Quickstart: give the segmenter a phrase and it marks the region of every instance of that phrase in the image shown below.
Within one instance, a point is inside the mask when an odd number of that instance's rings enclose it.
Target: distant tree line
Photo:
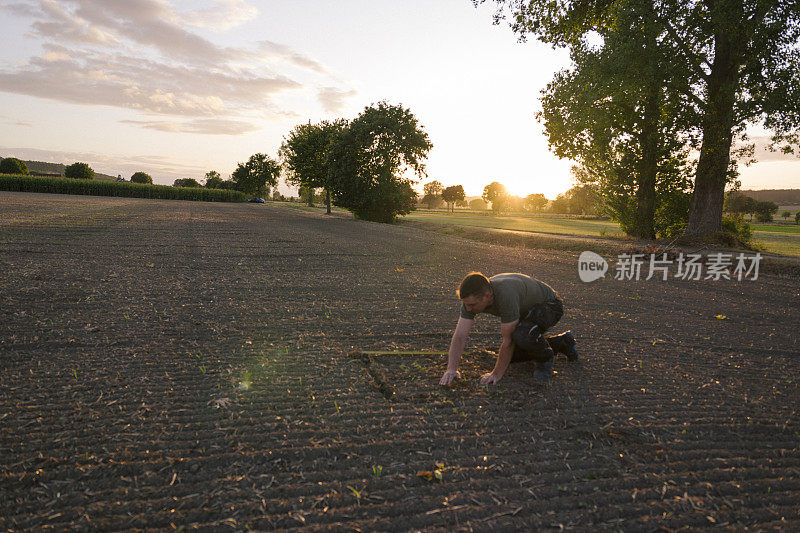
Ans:
[[[771,201],[760,201],[736,191],[731,191],[726,196],[724,207],[724,211],[731,214],[735,217],[740,218],[748,214],[752,222],[754,215],[757,222],[772,222],[774,215],[779,211],[779,205]],[[784,218],[788,218],[790,212],[784,211]]]
[[[419,203],[431,209],[438,208],[445,204],[451,212],[455,206],[466,207],[476,210],[484,210],[490,208],[494,213],[517,212],[541,212],[546,210],[551,213],[589,215],[598,215],[603,214],[600,195],[592,185],[578,185],[559,195],[552,202],[540,193],[531,194],[524,197],[509,194],[506,188],[502,183],[494,181],[484,187],[482,197],[473,199],[468,204],[462,184],[445,187],[438,179],[423,185],[424,194]]]
[[[745,190],[743,189],[738,191],[739,193],[760,201],[771,201],[783,206],[800,206],[800,189],[784,189],[762,190]]]

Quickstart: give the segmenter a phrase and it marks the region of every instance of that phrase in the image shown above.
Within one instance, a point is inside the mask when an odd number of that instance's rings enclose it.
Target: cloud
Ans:
[[[16,118],[4,115],[0,115],[0,121],[5,124],[12,126],[29,127],[33,127],[33,124],[29,122],[17,119]]]
[[[287,46],[269,41],[260,41],[259,46],[258,53],[261,58],[265,56],[283,60],[297,67],[311,70],[321,74],[328,74],[327,69],[320,63],[314,60],[296,52]]]
[[[0,4],[0,8],[1,8],[7,11],[12,15],[20,17],[31,17],[36,16],[38,12],[37,9],[29,4],[19,2],[11,3],[7,3]]]
[[[334,87],[323,87],[318,90],[317,95],[319,101],[322,105],[325,111],[329,113],[339,113],[344,107],[347,100],[356,96],[357,91],[353,90],[341,90]]]
[[[156,62],[128,57],[111,57],[104,59],[93,56],[82,58],[69,58],[62,54],[32,60],[26,69],[13,72],[0,72],[0,90],[79,104],[112,106],[133,109],[156,114],[201,117],[235,115],[246,109],[256,109],[269,104],[271,96],[287,89],[300,88],[300,84],[284,77],[258,77],[248,73],[232,74],[185,67],[175,67]]]
[[[185,23],[194,27],[211,29],[212,30],[229,30],[253,19],[258,15],[258,9],[250,5],[244,0],[219,0],[211,7],[203,9],[188,11],[180,13],[179,19]]]
[[[240,135],[258,130],[257,126],[246,122],[223,119],[199,119],[185,122],[167,121],[152,121],[124,120],[120,122],[158,131],[182,133],[189,133],[223,135]]]
[[[240,135],[257,128],[239,118],[249,115],[252,120],[293,115],[293,111],[277,109],[273,102],[280,93],[302,89],[314,77],[329,76],[323,64],[284,45],[270,41],[260,41],[249,47],[229,47],[217,45],[202,35],[188,30],[186,26],[227,29],[253,18],[259,12],[244,0],[216,0],[210,7],[179,13],[165,0],[120,0],[110,1],[82,0],[33,0],[29,3],[0,3],[0,9],[13,15],[32,18],[31,33],[42,42],[43,53],[11,69],[0,70],[0,91],[83,105],[103,105],[136,110],[146,114],[195,119],[187,121],[146,119],[129,123],[163,131]],[[320,98],[327,110],[337,110],[351,93],[326,86]]]

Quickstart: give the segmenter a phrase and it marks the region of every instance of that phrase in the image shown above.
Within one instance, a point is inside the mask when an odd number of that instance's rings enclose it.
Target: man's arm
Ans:
[[[459,362],[465,346],[468,334],[472,327],[474,320],[460,317],[457,324],[455,331],[452,337],[448,355],[448,363],[446,372],[440,381],[440,385],[449,385],[455,378],[460,377],[458,370]]]
[[[502,378],[510,363],[513,355],[514,344],[511,336],[520,320],[516,320],[508,323],[501,323],[502,342],[494,369],[491,373],[482,376],[480,382],[482,385],[495,384]]]

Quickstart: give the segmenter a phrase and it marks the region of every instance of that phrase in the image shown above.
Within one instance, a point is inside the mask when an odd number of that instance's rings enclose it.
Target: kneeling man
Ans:
[[[502,342],[493,372],[481,376],[481,385],[496,384],[501,379],[511,362],[532,360],[536,362],[534,379],[544,382],[551,376],[555,353],[564,353],[570,361],[577,361],[578,357],[574,337],[570,331],[557,336],[545,338],[543,333],[556,324],[563,314],[563,303],[554,290],[548,285],[534,278],[518,273],[504,273],[489,278],[478,272],[472,272],[464,278],[457,293],[462,302],[460,316],[450,344],[447,370],[440,381],[440,385],[448,385],[459,376],[458,365],[475,318],[478,313],[487,313],[500,317]]]

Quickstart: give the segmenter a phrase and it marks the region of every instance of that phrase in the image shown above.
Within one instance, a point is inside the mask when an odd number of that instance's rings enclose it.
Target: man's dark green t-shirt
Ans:
[[[521,318],[535,305],[558,299],[556,292],[548,285],[536,279],[523,274],[513,273],[503,273],[489,278],[494,296],[494,302],[482,312],[501,317],[501,323],[509,323]],[[476,314],[468,311],[462,303],[460,316],[467,319],[474,319]]]

